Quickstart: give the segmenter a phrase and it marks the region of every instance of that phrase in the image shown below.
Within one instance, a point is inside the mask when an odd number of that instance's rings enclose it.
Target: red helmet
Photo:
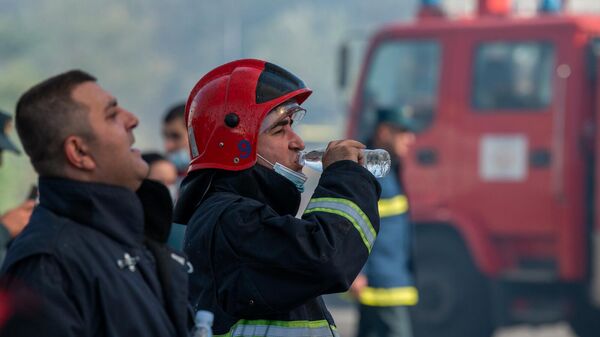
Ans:
[[[305,101],[312,92],[301,80],[281,67],[264,61],[253,59],[243,59],[228,63],[218,67],[202,77],[192,90],[187,101],[185,112],[185,119],[188,131],[191,159],[188,172],[206,168],[215,168],[236,171],[251,167],[257,162],[256,149],[259,132],[263,119],[272,109],[285,102],[294,100],[299,104]]]

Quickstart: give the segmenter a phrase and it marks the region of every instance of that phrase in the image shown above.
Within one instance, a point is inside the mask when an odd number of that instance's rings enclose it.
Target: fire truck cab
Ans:
[[[595,210],[600,210],[600,198],[596,197],[600,180],[600,140],[596,136],[600,119],[599,55],[600,51],[600,16],[575,16],[563,13],[556,1],[542,1],[540,13],[533,17],[516,17],[509,15],[509,1],[479,0],[478,16],[457,19],[446,18],[437,7],[437,1],[425,1],[419,19],[411,23],[384,26],[371,38],[351,103],[347,136],[363,141],[369,141],[378,109],[396,109],[414,120],[418,126],[417,143],[404,166],[403,176],[411,205],[411,216],[416,226],[416,264],[420,301],[413,313],[416,337],[468,337],[490,336],[495,327],[523,323],[539,323],[568,320],[580,337],[597,336],[600,316],[594,303],[595,265],[600,264],[598,250],[600,226]]]

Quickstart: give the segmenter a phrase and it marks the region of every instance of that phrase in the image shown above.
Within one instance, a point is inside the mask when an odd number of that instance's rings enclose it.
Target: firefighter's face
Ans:
[[[413,132],[405,131],[397,131],[393,133],[393,151],[396,156],[400,158],[406,158],[408,155],[410,150],[415,142],[415,135]]]
[[[258,140],[258,153],[272,164],[279,163],[297,172],[302,172],[302,166],[298,164],[298,152],[303,150],[305,147],[304,143],[300,136],[292,129],[293,121],[293,115],[289,115],[276,122],[259,135]],[[271,168],[273,166],[266,162],[259,157],[258,164]]]
[[[376,147],[380,147],[385,149],[390,152],[390,154],[395,156],[401,159],[407,157],[411,148],[415,142],[415,135],[413,132],[387,124],[382,124],[378,127],[376,139]]]

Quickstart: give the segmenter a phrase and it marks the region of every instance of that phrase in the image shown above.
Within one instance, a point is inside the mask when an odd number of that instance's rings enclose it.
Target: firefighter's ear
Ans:
[[[91,155],[90,149],[86,142],[81,137],[72,135],[72,136],[67,137],[63,145],[63,151],[65,155],[68,165],[76,168],[81,170],[90,171],[96,168],[96,164]]]

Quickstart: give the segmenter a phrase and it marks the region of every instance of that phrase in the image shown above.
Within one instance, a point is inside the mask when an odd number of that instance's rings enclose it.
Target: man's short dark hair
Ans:
[[[157,152],[144,152],[146,153],[142,153],[142,159],[149,165],[151,165],[156,162],[161,161],[167,161],[167,158]]]
[[[181,118],[183,119],[185,115],[185,103],[178,103],[167,110],[167,112],[164,117],[163,122],[163,124],[167,124],[176,119]]]
[[[71,135],[78,135],[87,138],[91,138],[91,129],[86,117],[88,110],[85,105],[77,102],[72,98],[72,92],[75,87],[85,82],[95,82],[96,78],[89,74],[80,70],[72,70],[49,78],[27,90],[20,98],[17,104],[15,116],[16,128],[24,149],[38,174],[45,175],[62,176],[62,171],[65,161],[64,154],[62,150],[65,139]]]

